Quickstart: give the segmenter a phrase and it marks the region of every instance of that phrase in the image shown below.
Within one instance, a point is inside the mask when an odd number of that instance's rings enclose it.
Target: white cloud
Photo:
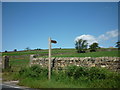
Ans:
[[[90,45],[95,42],[98,42],[94,36],[90,35],[82,35],[77,37],[76,36],[75,41],[78,41],[80,39],[87,40],[88,45]]]
[[[118,30],[112,30],[114,31],[109,31],[104,34],[100,35],[97,39],[99,40],[97,41],[105,40],[109,40],[110,39],[118,36]]]
[[[113,31],[109,31],[104,34],[97,36],[99,37],[95,37],[92,35],[82,35],[75,38],[75,41],[78,41],[80,39],[87,40],[88,45],[90,45],[95,42],[100,43],[102,41],[103,42],[113,38],[118,37],[118,30],[111,30]]]

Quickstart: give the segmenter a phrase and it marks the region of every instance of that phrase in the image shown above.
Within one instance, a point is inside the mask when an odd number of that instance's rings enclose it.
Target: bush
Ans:
[[[47,69],[41,67],[37,65],[34,65],[34,66],[23,68],[21,69],[19,73],[21,75],[18,75],[16,74],[17,77],[20,76],[22,77],[20,81],[20,84],[23,85],[28,84],[32,87],[45,87],[42,85],[44,85],[51,88],[55,87],[58,88],[58,86],[63,87],[61,86],[68,85],[66,86],[72,88],[74,87],[73,86],[82,88],[84,87],[93,88],[116,88],[120,87],[120,73],[113,72],[106,70],[108,69],[102,68],[93,67],[91,68],[83,67],[71,66],[67,67],[67,70],[65,71],[59,70],[61,71],[52,71],[51,74],[52,74],[51,76],[51,80],[49,80],[47,79],[48,75],[48,73]],[[39,84],[35,86],[34,83],[39,83]],[[52,87],[48,85],[53,85]],[[26,80],[27,78],[27,82]],[[74,85],[72,86],[70,85]]]
[[[17,49],[14,49],[14,52],[17,52]]]
[[[74,79],[78,79],[80,77],[89,75],[88,74],[88,69],[84,67],[71,66],[69,67],[68,68],[66,72],[67,76],[69,77],[73,77]]]
[[[47,76],[48,72],[47,69],[41,67],[37,65],[34,65],[34,66],[23,68],[19,71],[19,74],[24,77],[39,78],[37,77],[43,76]]]
[[[97,79],[105,79],[106,77],[106,70],[104,69],[99,68],[95,67],[93,67],[89,69],[89,73],[88,77],[90,80]]]
[[[91,80],[98,79],[105,79],[107,74],[107,73],[106,69],[105,69],[94,67],[89,68],[85,67],[69,66],[71,67],[68,67],[67,71],[66,72],[67,76],[70,77],[74,77],[72,78],[77,79],[81,77],[86,77]]]
[[[13,72],[13,70],[10,65],[9,68],[6,68],[2,69],[2,72]]]
[[[52,71],[52,73],[51,78],[55,80],[56,81],[64,81],[66,78],[65,72],[61,71],[55,72],[57,71]]]

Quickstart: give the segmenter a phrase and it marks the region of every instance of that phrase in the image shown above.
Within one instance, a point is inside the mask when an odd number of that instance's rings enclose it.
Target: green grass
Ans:
[[[52,80],[50,81],[46,79],[40,80],[29,78],[25,78],[25,79],[20,81],[19,85],[23,85],[33,88],[118,88],[118,82],[117,82],[114,80],[112,80],[108,79],[110,80],[105,79],[107,80],[102,80],[88,81],[79,81],[81,80],[77,81],[73,81],[67,80],[68,82],[61,81],[63,82],[61,82]]]
[[[6,81],[15,80],[19,80],[19,76],[18,72],[12,72],[12,70],[7,71],[9,70],[5,71],[4,72],[2,76],[2,81]]]
[[[31,67],[26,66],[28,62],[26,60],[26,64],[22,65],[22,67],[17,72],[13,72],[13,70],[12,68],[7,71],[4,71],[4,72],[3,76],[4,80],[20,80],[19,85],[23,86],[23,85],[28,87],[35,88],[117,88],[119,87],[120,89],[120,73],[114,72],[112,72],[104,68],[89,68],[83,67],[71,66],[67,68],[67,71],[52,71],[51,80],[48,80],[48,72],[47,68],[43,68],[38,65],[35,65]],[[17,62],[19,62],[15,60],[14,62],[10,62],[14,65],[15,65],[15,61]],[[19,65],[21,66],[21,64],[16,64]]]
[[[29,61],[27,58],[27,60],[23,59],[14,59],[10,61],[10,65],[13,66],[23,66],[28,65]]]
[[[60,49],[56,50],[58,49],[53,49],[52,52],[52,56],[55,57],[101,57],[105,56],[112,57],[118,57],[118,53],[120,53],[120,51],[115,50],[111,51],[103,51],[91,52],[81,53],[77,53],[75,49]],[[48,53],[48,50],[41,50],[39,51],[30,51],[16,52],[12,52],[2,53],[2,56],[6,55],[11,56],[23,55],[38,54],[43,55],[40,57],[47,57]],[[44,55],[45,54],[47,55]],[[119,56],[120,58],[120,55]]]
[[[28,59],[24,60],[26,59],[14,59],[10,61],[10,65],[12,70],[14,71],[18,71],[22,68],[20,67],[25,67],[29,65],[29,60]]]
[[[20,57],[22,58],[10,58],[10,62],[9,60],[10,64],[10,68],[5,70],[1,70],[3,71],[3,76],[2,74],[3,81],[16,80],[20,79],[19,78],[18,73],[21,68],[26,67],[29,65],[29,57],[24,57],[26,58]]]
[[[117,51],[100,51],[98,52],[94,52],[80,53],[75,53],[67,54],[57,55],[53,55],[53,57],[106,57],[104,56],[113,57],[120,57],[118,53],[120,53],[120,50],[119,52]]]
[[[31,68],[22,69],[22,71],[20,73],[20,79],[21,77],[19,85],[23,85],[33,88],[116,88],[120,87],[120,73],[112,72],[105,69],[97,68],[86,68],[82,67],[72,66],[69,68],[69,66],[67,71],[63,71],[55,72],[57,71],[52,72],[52,75],[51,80],[49,80],[47,79],[47,75],[42,68],[40,69],[40,67],[36,67],[32,66],[35,67],[31,69]],[[42,71],[38,73],[39,69],[40,70]],[[76,76],[77,74],[77,78]]]
[[[25,51],[19,52],[21,51],[15,52],[6,52],[2,53],[2,56],[6,55],[10,56],[23,55],[37,54],[48,54],[48,50],[42,50],[38,51]],[[57,49],[59,50],[53,49],[52,52],[53,54],[62,53],[73,52],[77,51],[74,49]]]
[[[32,88],[86,88],[86,86],[85,85],[81,83],[82,84],[75,85],[71,83],[69,83],[57,82],[53,80],[49,81],[48,79],[38,80],[34,79],[34,80],[30,78],[27,78],[25,79],[21,81],[20,81],[19,85],[24,85],[28,86]],[[34,82],[35,83],[30,83],[30,82]]]
[[[23,55],[38,54],[40,54],[49,53],[46,51],[24,51],[22,52],[10,52],[2,53],[2,56],[6,55],[10,56]]]

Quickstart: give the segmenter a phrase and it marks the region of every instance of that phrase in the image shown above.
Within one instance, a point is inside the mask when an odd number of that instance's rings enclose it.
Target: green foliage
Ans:
[[[119,41],[117,42],[116,43],[116,48],[117,46],[120,51],[120,41]]]
[[[48,71],[47,71],[44,69],[40,67],[36,66],[32,66],[32,67],[21,70],[23,72],[19,72],[21,77],[22,74],[22,80],[20,80],[20,85],[25,85],[29,86],[33,88],[44,88],[42,87],[47,88],[83,88],[81,87],[88,88],[116,88],[120,87],[120,73],[112,72],[106,69],[102,68],[93,67],[89,68],[85,67],[69,66],[66,71],[52,71],[52,73],[51,80],[49,81],[46,76]],[[30,69],[31,73],[29,71]],[[37,79],[40,78],[42,79]],[[34,85],[33,83],[34,81]],[[34,74],[31,74],[32,73]],[[24,77],[26,78],[23,78]]]
[[[19,72],[19,74],[24,77],[28,77],[35,78],[41,77],[43,75],[47,77],[47,73],[48,73],[47,69],[43,68],[38,65],[34,65],[32,66],[29,68],[30,67],[22,68]]]
[[[94,67],[90,68],[83,67],[72,66],[68,67],[68,68],[66,72],[67,76],[70,77],[74,77],[72,78],[77,79],[81,77],[88,77],[86,78],[90,80],[101,79],[105,79],[106,77],[106,70],[104,69]]]
[[[10,68],[2,69],[2,72],[12,72],[13,70],[11,68],[10,66]]]
[[[87,40],[79,39],[77,42],[76,40],[75,47],[77,49],[77,53],[78,51],[79,53],[86,50],[88,45]]]
[[[18,72],[14,72],[10,71],[8,72],[6,71],[3,75],[3,76],[5,79],[6,80],[20,80],[19,85],[24,85],[33,88],[119,88],[120,86],[120,73],[114,72],[112,72],[104,68],[91,67],[91,68],[86,67],[82,67],[72,66],[66,67],[66,70],[57,70],[52,71],[51,80],[48,80],[48,70],[45,68],[43,68],[38,65],[34,65],[30,67],[22,67],[20,71]]]
[[[14,52],[17,52],[17,49],[14,49]]]
[[[56,81],[59,81],[60,82],[65,80],[66,79],[65,72],[64,71],[60,71],[56,72],[57,71],[52,71],[52,76],[51,74],[52,77],[51,78]]]
[[[88,73],[89,73],[88,77],[90,80],[99,79],[105,79],[106,77],[106,73],[105,69],[98,68],[94,67],[93,67],[91,68],[90,68]]]
[[[97,50],[95,49],[99,48],[98,43],[94,43],[90,45],[90,49],[93,50]]]
[[[27,50],[30,50],[30,48],[28,47],[24,48]]]
[[[82,76],[87,76],[88,74],[87,68],[83,67],[71,66],[69,66],[66,72],[67,76],[70,77],[74,77],[72,78],[77,79]]]

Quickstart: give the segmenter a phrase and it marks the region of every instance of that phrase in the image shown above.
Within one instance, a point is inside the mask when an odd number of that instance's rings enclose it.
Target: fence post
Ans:
[[[3,69],[5,69],[9,68],[9,56],[4,56],[3,59]]]
[[[30,55],[30,59],[29,66],[31,67],[32,62],[33,58],[34,55]]]

